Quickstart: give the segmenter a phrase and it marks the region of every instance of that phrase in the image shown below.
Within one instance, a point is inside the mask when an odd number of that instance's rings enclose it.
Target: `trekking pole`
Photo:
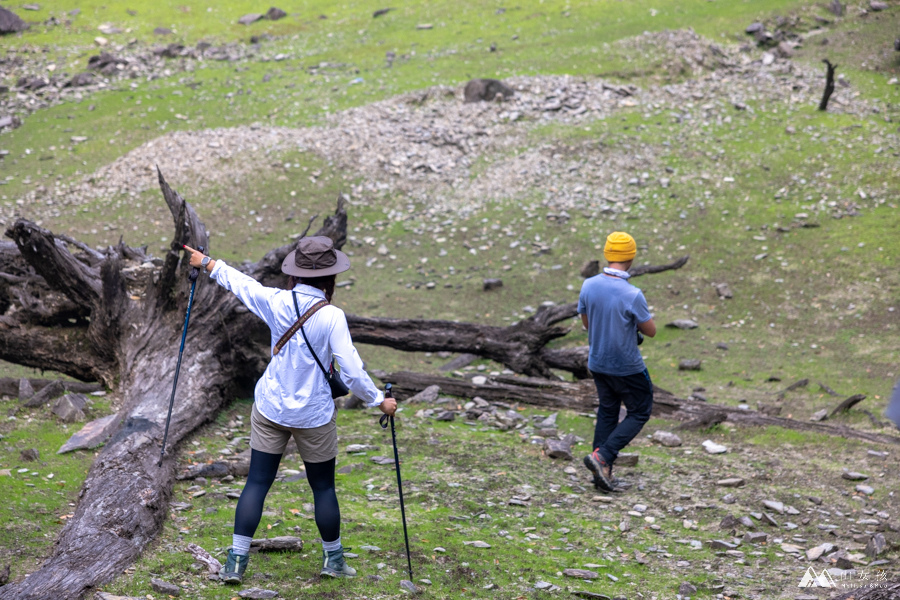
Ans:
[[[399,494],[404,536],[410,581],[412,581],[412,573],[410,553],[405,512],[401,475],[394,421],[393,415],[383,414],[379,421],[382,428],[386,430],[389,420],[391,430],[393,447]],[[389,383],[385,385],[385,398],[392,398],[392,384]]]
[[[189,278],[191,285],[188,303],[176,368],[172,391],[169,404],[165,428],[164,436],[161,449],[158,467],[162,466],[172,411],[183,353],[188,325],[189,321],[196,283],[199,275],[199,268],[192,267],[189,274]],[[202,253],[204,250],[204,246],[198,246],[198,251]]]

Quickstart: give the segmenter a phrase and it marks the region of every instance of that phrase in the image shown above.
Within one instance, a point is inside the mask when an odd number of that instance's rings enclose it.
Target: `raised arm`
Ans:
[[[254,314],[267,323],[270,327],[274,325],[274,316],[270,304],[272,297],[281,290],[264,286],[254,279],[229,266],[222,261],[210,259],[203,265],[204,254],[185,245],[185,250],[190,253],[190,264],[195,267],[204,268],[217,283],[235,294],[242,303]]]

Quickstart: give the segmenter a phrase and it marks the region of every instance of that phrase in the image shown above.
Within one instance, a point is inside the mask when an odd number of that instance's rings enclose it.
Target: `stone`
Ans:
[[[112,594],[105,592],[97,592],[94,597],[94,600],[146,600],[146,597],[124,596],[120,596]],[[4,584],[0,581],[0,585]]]
[[[712,454],[721,454],[727,452],[727,448],[710,440],[705,440],[702,444],[702,446],[707,453]]]
[[[714,283],[713,286],[715,288],[719,298],[725,299],[729,299],[733,298],[733,294],[729,287],[727,283]]]
[[[784,504],[781,502],[770,500],[765,500],[761,503],[766,507],[780,514],[784,514]]]
[[[164,27],[156,27],[153,31],[154,34],[159,36],[170,35],[172,34],[172,30],[168,28]]]
[[[563,576],[581,579],[597,579],[599,576],[597,572],[584,569],[570,568],[562,570]]]
[[[855,490],[858,492],[868,496],[872,495],[875,491],[873,487],[866,485],[860,484],[855,486]]]
[[[745,34],[754,34],[765,29],[764,25],[760,22],[754,22],[749,25],[745,30]]]
[[[379,9],[374,11],[373,14],[373,18],[377,18],[386,14],[395,9],[391,8],[385,8],[383,9]]]
[[[739,522],[738,519],[731,515],[727,515],[720,521],[719,528],[721,530],[728,530],[736,528]]]
[[[32,396],[29,400],[24,403],[24,406],[28,408],[34,408],[42,406],[48,402],[57,398],[65,392],[65,386],[63,382],[59,380],[55,380],[44,387]]]
[[[666,324],[665,326],[669,328],[675,328],[685,330],[694,329],[700,326],[696,321],[688,319],[677,319],[673,321]]]
[[[574,456],[572,454],[571,449],[576,437],[574,434],[569,434],[561,440],[555,439],[546,439],[543,446],[544,450],[548,457],[555,459],[573,460]]]
[[[238,20],[238,23],[244,25],[249,25],[263,18],[263,15],[258,13],[252,13],[241,16]]]
[[[817,560],[822,556],[830,552],[835,548],[834,544],[828,543],[824,543],[811,549],[806,550],[806,556],[808,560],[812,561]]]
[[[153,590],[161,594],[172,596],[180,596],[181,592],[181,588],[177,585],[165,581],[157,578],[151,578],[150,583]]]
[[[407,402],[411,402],[434,403],[439,397],[441,389],[439,385],[432,385],[427,387],[417,394],[408,399]]]
[[[658,430],[651,436],[651,441],[658,443],[666,447],[677,447],[682,445],[682,440],[678,435],[666,431]]]
[[[254,600],[262,600],[275,598],[279,595],[277,591],[259,588],[254,587],[242,590],[238,592],[238,597]]]
[[[734,478],[727,478],[719,480],[716,483],[717,486],[722,487],[740,487],[746,484],[743,478],[736,477]]]
[[[760,518],[762,522],[774,527],[778,527],[778,522],[768,513],[763,513]]]
[[[85,416],[83,410],[87,402],[87,397],[83,394],[68,394],[59,398],[55,403],[51,410],[63,423],[71,423],[85,421]]]
[[[287,13],[283,10],[279,8],[275,7],[270,7],[264,16],[266,19],[275,21],[286,17]]]
[[[94,83],[94,75],[88,72],[84,72],[74,75],[69,81],[65,83],[63,87],[82,87],[90,85]]]
[[[702,366],[701,360],[697,359],[682,359],[679,364],[678,369],[681,371],[700,371]]]
[[[33,397],[35,393],[34,389],[29,379],[25,378],[21,378],[19,382],[18,398],[22,402],[26,401]]]
[[[743,537],[743,542],[753,544],[758,544],[765,543],[767,540],[768,534],[761,532],[746,532]]]
[[[0,7],[0,35],[20,32],[26,30],[29,26],[16,14],[6,8]]]
[[[501,279],[497,278],[492,278],[488,279],[483,279],[483,291],[489,291],[503,287],[503,283]]]
[[[851,481],[864,481],[870,478],[869,476],[858,472],[851,471],[847,471],[842,473],[841,478]]]
[[[829,410],[825,409],[820,409],[822,410],[817,411],[810,416],[810,421],[822,421],[827,419]]]
[[[600,272],[600,265],[599,260],[588,260],[582,267],[580,271],[581,276],[586,279],[598,275]]]
[[[774,51],[782,58],[789,58],[793,57],[794,53],[794,49],[788,42],[782,41],[777,46]]]
[[[709,542],[710,547],[717,550],[733,550],[737,548],[735,544],[722,540],[713,540]]]
[[[435,417],[436,422],[437,421],[449,422],[455,420],[456,412],[448,410],[447,411],[443,411]]]
[[[617,457],[615,463],[615,467],[633,467],[638,465],[640,456],[635,453],[620,453]]]
[[[552,587],[552,584],[548,582],[544,581],[539,581],[534,584],[534,588],[540,590],[544,590],[548,589]]]
[[[376,464],[381,465],[391,465],[395,464],[394,458],[379,456],[374,456],[369,459]]]
[[[403,579],[400,583],[400,588],[403,590],[412,594],[417,594],[418,590],[414,583],[408,580]]]
[[[491,548],[491,545],[481,540],[475,541],[464,541],[463,544],[467,546],[471,546],[477,548]]]
[[[880,0],[870,0],[869,5],[870,9],[877,12],[882,11],[888,9],[889,5],[887,3]]]
[[[868,542],[865,549],[865,553],[869,558],[874,559],[887,550],[887,544],[885,536],[881,533],[877,533]]]
[[[499,94],[502,98],[509,98],[514,95],[514,91],[501,81],[494,79],[485,79],[477,78],[469,81],[465,87],[464,92],[464,98],[467,103],[482,101],[494,101]]]
[[[692,596],[696,594],[699,588],[688,582],[682,582],[679,587],[678,593],[682,596]]]
[[[37,449],[31,448],[33,449],[27,449],[20,452],[20,460],[27,462],[32,462],[37,460],[40,458],[40,454]]]

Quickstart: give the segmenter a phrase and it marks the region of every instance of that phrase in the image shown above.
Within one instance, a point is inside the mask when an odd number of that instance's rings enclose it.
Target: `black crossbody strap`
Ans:
[[[299,328],[306,344],[319,367],[323,372],[327,380],[329,376],[329,371],[326,371],[309,342],[302,325],[308,318],[309,312],[304,315],[307,319],[301,319],[300,316],[296,295],[292,293],[293,298],[294,300],[295,310],[298,316],[298,323],[301,324]],[[322,306],[329,303],[324,300],[318,303],[309,310],[313,312]]]

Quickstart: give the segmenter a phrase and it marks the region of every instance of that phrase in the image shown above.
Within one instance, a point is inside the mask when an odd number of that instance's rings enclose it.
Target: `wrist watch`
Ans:
[[[201,266],[205,269],[211,260],[212,259],[208,256],[204,256],[201,260]]]

